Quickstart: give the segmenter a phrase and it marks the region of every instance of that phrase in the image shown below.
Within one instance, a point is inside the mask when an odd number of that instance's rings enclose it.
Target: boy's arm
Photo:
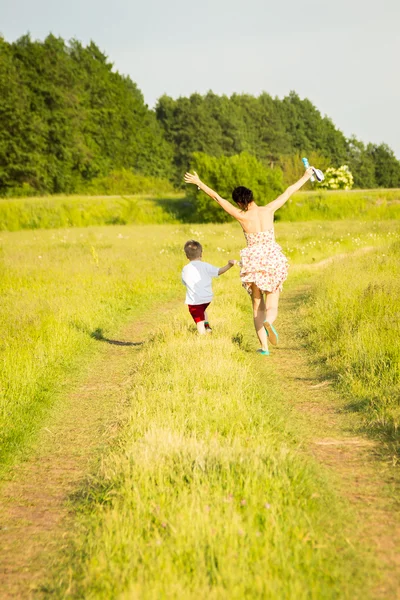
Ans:
[[[302,178],[297,181],[296,183],[290,186],[277,198],[273,201],[268,204],[267,207],[274,212],[283,206],[287,200],[305,184],[310,178],[313,174],[313,170],[310,166],[306,171]]]
[[[189,184],[193,184],[195,185],[210,197],[216,201],[225,211],[236,219],[240,219],[242,215],[242,212],[228,201],[222,198],[219,194],[202,182],[195,171],[194,174],[186,173],[184,177],[184,181]]]
[[[223,267],[221,267],[218,271],[218,276],[221,275],[227,271],[235,265],[237,261],[235,260],[229,260],[227,264]]]

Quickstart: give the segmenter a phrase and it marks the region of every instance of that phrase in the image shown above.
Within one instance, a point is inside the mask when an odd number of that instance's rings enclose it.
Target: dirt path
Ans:
[[[51,415],[47,418],[31,456],[24,462],[13,468],[9,477],[0,490],[0,527],[1,533],[0,556],[0,596],[2,600],[15,599],[21,600],[36,597],[37,586],[44,580],[63,543],[64,532],[74,524],[68,508],[68,498],[90,471],[94,461],[98,460],[102,449],[108,445],[118,429],[125,408],[120,400],[126,396],[122,391],[129,380],[136,354],[155,325],[146,316],[124,328],[117,340],[98,340],[104,345],[104,349],[93,365],[85,381],[62,401],[58,402]],[[163,318],[176,308],[176,302],[162,307]]]
[[[331,256],[314,263],[295,265],[291,268],[295,270],[310,271],[321,269],[326,267],[336,262],[338,262],[351,256],[357,256],[369,253],[370,252],[378,250],[380,248],[377,246],[364,246],[351,252],[335,254]]]
[[[345,402],[333,389],[330,381],[322,379],[317,368],[310,365],[309,357],[298,336],[298,324],[301,317],[301,308],[306,300],[308,288],[302,287],[282,295],[279,324],[281,333],[280,345],[271,357],[281,382],[283,392],[291,397],[296,408],[303,413],[314,434],[305,444],[316,459],[327,467],[333,475],[341,496],[346,499],[355,510],[358,518],[359,539],[377,560],[382,577],[378,587],[370,594],[375,599],[400,600],[400,517],[395,493],[398,492],[399,478],[394,473],[394,466],[383,458],[377,442],[358,433],[360,416],[346,411]]]

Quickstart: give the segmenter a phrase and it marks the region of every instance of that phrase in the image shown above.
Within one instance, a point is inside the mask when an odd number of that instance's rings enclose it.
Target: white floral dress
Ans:
[[[282,291],[282,286],[287,277],[288,271],[288,262],[280,246],[275,242],[274,227],[266,231],[255,233],[244,233],[247,243],[247,247],[240,251],[241,261],[241,268],[240,275],[243,287],[251,294],[251,284],[254,283],[262,292],[271,292]]]

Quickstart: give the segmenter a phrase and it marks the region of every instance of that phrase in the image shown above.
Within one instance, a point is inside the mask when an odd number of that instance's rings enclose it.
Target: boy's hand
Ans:
[[[220,268],[218,272],[218,275],[221,275],[226,272],[231,268],[237,263],[237,261],[233,259],[232,259],[228,261],[228,262],[225,266]]]

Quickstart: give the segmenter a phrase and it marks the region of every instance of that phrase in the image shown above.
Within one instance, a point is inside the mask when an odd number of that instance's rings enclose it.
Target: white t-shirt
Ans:
[[[195,260],[188,263],[182,270],[182,281],[186,288],[186,296],[185,303],[191,305],[197,305],[211,302],[213,297],[212,288],[212,278],[218,276],[219,268],[200,260]]]

